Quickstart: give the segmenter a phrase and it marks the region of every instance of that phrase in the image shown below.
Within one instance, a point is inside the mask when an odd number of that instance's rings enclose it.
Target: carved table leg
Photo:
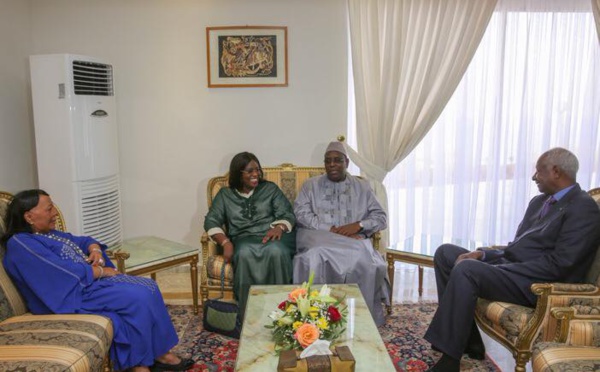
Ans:
[[[419,297],[422,297],[423,289],[423,276],[424,270],[423,266],[418,265],[418,293]]]
[[[197,265],[198,259],[197,255],[192,258],[192,260],[190,263],[190,268],[192,288],[193,304],[193,310],[195,315],[198,315],[198,274]]]

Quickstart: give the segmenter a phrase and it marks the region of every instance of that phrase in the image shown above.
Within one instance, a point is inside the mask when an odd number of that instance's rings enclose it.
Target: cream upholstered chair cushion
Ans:
[[[534,346],[532,361],[533,372],[559,372],[600,371],[600,348],[596,347],[577,346],[554,342],[540,342]]]
[[[579,307],[593,309],[600,304],[600,246],[592,264],[586,275],[586,283],[580,284],[558,283],[534,283],[531,288],[532,292],[538,296],[536,308],[531,308],[514,304],[482,299],[478,299],[475,311],[475,319],[480,328],[487,334],[512,352],[516,362],[515,372],[525,372],[525,365],[531,357],[533,345],[539,342],[552,341],[558,329],[557,321],[550,316],[551,309],[559,307]],[[600,187],[587,192],[596,200],[600,209]]]
[[[99,315],[65,314],[33,315],[27,312],[26,304],[3,267],[2,260],[5,252],[4,247],[0,247],[0,371],[69,371],[73,372],[104,371],[110,370],[108,355],[113,336],[113,328],[110,319]],[[12,199],[12,194],[0,191],[0,236],[4,235],[6,227],[4,221],[8,205]],[[64,231],[65,225],[60,210],[57,219],[57,229]]]

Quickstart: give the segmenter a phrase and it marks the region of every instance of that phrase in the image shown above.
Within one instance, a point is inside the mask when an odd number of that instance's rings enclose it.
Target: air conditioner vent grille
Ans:
[[[121,209],[120,202],[119,181],[117,176],[113,176],[93,181],[87,181],[80,185],[81,197],[81,211],[83,227],[83,234],[91,236],[110,247],[122,243],[121,216]]]
[[[82,61],[73,61],[73,68],[74,90],[76,95],[109,96],[114,96],[113,85],[112,65]]]

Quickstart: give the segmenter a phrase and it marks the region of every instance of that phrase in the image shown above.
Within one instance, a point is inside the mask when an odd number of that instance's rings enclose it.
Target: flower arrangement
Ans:
[[[342,335],[345,330],[347,315],[347,307],[342,303],[343,299],[337,299],[331,296],[331,289],[325,283],[319,291],[311,289],[314,274],[311,274],[308,282],[303,283],[301,287],[296,288],[289,293],[287,299],[281,302],[276,309],[269,316],[272,322],[264,327],[272,329],[273,338],[276,352],[287,350],[303,350],[318,340],[334,341]]]

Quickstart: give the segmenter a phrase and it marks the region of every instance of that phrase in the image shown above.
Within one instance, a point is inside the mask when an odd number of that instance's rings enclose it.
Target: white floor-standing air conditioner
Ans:
[[[118,152],[118,136],[112,66],[95,58],[67,54],[31,55],[30,64],[39,187],[49,193],[64,215],[69,232],[78,235],[89,235],[110,246],[118,245],[122,240],[122,231]]]

